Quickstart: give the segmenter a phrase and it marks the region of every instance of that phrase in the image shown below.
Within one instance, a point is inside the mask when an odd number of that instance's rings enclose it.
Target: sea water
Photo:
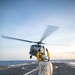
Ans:
[[[12,65],[23,64],[35,62],[38,62],[35,60],[5,60],[1,61],[0,59],[0,66],[7,66]]]
[[[0,60],[0,66],[6,66],[13,65],[22,64],[26,64],[27,63],[28,64],[34,62],[38,63],[37,62],[37,60],[2,60],[4,61]],[[61,63],[70,62],[74,62],[75,64],[75,60],[50,60],[50,62],[55,63]]]

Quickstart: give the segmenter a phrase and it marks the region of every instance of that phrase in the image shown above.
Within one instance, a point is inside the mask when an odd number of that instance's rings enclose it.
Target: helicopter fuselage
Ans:
[[[41,53],[45,53],[45,49],[44,46],[40,45],[32,45],[30,48],[30,52],[28,53],[34,56],[36,56],[37,53],[40,48],[41,52]]]

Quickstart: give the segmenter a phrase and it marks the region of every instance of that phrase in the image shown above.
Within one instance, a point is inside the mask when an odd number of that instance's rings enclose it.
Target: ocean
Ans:
[[[35,60],[5,60],[1,61],[0,59],[0,66],[7,66],[12,65],[23,64],[28,63],[26,64],[30,63],[35,62],[37,63],[37,61]],[[61,63],[68,62],[74,62],[75,64],[75,60],[73,59],[74,60],[70,59],[72,60],[50,60],[52,63],[57,62],[58,63],[63,62]]]
[[[34,62],[38,62],[35,60],[5,60],[1,61],[0,59],[0,66],[6,66],[13,65],[22,64]]]

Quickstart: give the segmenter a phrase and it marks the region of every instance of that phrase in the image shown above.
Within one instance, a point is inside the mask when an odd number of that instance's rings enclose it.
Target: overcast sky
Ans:
[[[47,26],[47,25],[51,25],[59,27],[59,29],[44,40],[43,42],[55,44],[72,45],[70,46],[63,46],[49,45],[45,45],[45,47],[49,50],[51,55],[51,59],[75,59],[75,1],[73,0],[0,0],[0,36],[3,35],[10,36],[27,40],[39,41],[41,38]],[[29,59],[29,53],[30,47],[32,44],[24,42],[13,40],[7,39],[3,39],[1,36],[0,38],[0,60],[25,60]],[[33,59],[36,59],[34,56]]]

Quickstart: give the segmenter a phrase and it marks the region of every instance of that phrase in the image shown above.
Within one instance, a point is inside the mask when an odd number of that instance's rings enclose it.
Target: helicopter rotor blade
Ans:
[[[21,39],[12,37],[5,36],[1,36],[4,38],[16,40],[26,42],[33,43],[37,43],[37,42],[26,40]]]
[[[62,46],[72,46],[70,45],[66,45],[60,44],[56,44],[44,43],[40,43],[46,45],[51,45]]]
[[[40,41],[41,42],[51,34],[59,28],[56,26],[48,25],[46,30],[45,31],[45,32],[42,37]]]
[[[4,36],[1,37],[5,38],[15,40],[26,42],[33,43],[42,44],[46,45],[50,45],[63,46],[69,46],[71,45],[66,45],[56,44],[52,44],[40,42],[37,42],[26,40],[21,39],[12,37]]]

